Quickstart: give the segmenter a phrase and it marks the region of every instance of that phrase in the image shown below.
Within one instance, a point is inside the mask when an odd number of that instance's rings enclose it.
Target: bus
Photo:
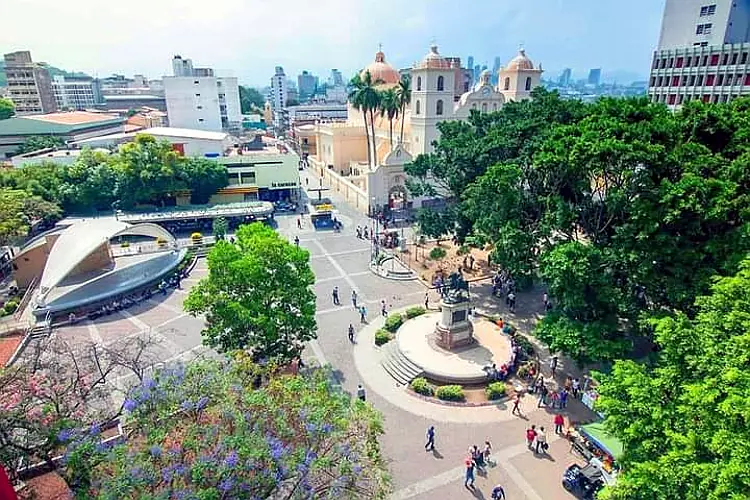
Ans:
[[[335,229],[334,222],[337,221],[336,216],[337,211],[329,198],[322,198],[317,200],[311,200],[308,209],[310,215],[310,219],[315,229]]]

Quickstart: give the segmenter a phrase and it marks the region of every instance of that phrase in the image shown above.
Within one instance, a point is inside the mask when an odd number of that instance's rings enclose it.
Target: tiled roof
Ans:
[[[104,114],[88,113],[83,112],[87,115],[95,115],[90,117],[70,117],[64,118],[59,116],[48,119],[43,118],[50,115],[42,115],[15,117],[0,121],[0,136],[23,136],[56,134],[61,135],[104,125],[115,125],[119,123],[123,123],[125,119],[117,116]],[[79,112],[71,113],[55,113],[52,115],[74,115]]]

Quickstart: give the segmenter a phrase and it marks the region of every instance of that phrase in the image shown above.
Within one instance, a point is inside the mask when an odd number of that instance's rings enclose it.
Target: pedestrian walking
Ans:
[[[300,241],[298,236],[295,236],[294,241],[295,244],[298,248],[299,246]]]
[[[297,221],[297,225],[298,229],[301,229],[301,220],[298,216]]]
[[[348,328],[348,337],[350,342],[353,343],[354,341],[354,335],[355,331],[353,326],[351,323]]]
[[[425,310],[429,310],[429,292],[426,292],[425,295],[424,304]]]
[[[387,307],[386,302],[387,301],[383,300],[381,302],[381,314],[383,317],[387,317]]]
[[[540,448],[542,451],[542,453],[546,453],[548,446],[546,433],[544,427],[540,427],[539,431],[536,436],[536,453],[540,453]]]
[[[362,402],[366,401],[366,393],[364,388],[360,383],[357,388],[357,396]]]
[[[543,306],[545,311],[548,310],[549,298],[547,292],[544,292],[543,297]]]
[[[435,448],[435,430],[434,426],[431,425],[427,430],[426,437],[427,435],[427,441],[425,445],[425,450],[428,451],[433,451]]]
[[[567,400],[569,395],[569,393],[567,389],[563,389],[560,393],[560,408],[562,409],[566,408],[567,404]]]
[[[504,500],[506,499],[503,487],[499,484],[497,484],[493,489],[491,493],[491,499],[494,500]]]
[[[479,449],[477,445],[472,445],[469,449],[470,456],[471,456],[474,463],[477,468],[483,468],[484,464],[483,455]]]
[[[465,472],[465,487],[473,489],[475,480],[474,473],[474,466],[475,468],[474,462],[470,456],[467,456],[465,460],[466,471]]]
[[[564,422],[564,418],[562,414],[558,413],[554,417],[555,434],[557,434],[561,435],[562,433]]]
[[[470,255],[469,258],[469,269],[472,270],[474,265],[475,259],[473,255]]]
[[[560,396],[558,391],[554,390],[552,391],[551,392],[550,405],[552,409],[560,408]]]
[[[548,391],[547,387],[543,384],[540,389],[539,394],[539,398],[537,408],[539,408],[545,405],[546,403],[546,398]]]
[[[333,304],[336,305],[340,305],[339,296],[339,291],[337,286],[334,286],[332,293],[333,300]]]
[[[309,178],[306,177],[305,180],[306,187],[309,186]]]
[[[363,305],[362,305],[359,310],[360,314],[360,322],[364,324],[365,323],[367,322],[367,311],[365,306]]]
[[[351,298],[352,304],[355,309],[357,308],[357,294],[356,290],[352,290],[352,293]]]
[[[580,381],[578,378],[574,378],[572,382],[572,389],[574,398],[578,399],[580,394]]]
[[[490,456],[491,454],[492,446],[489,440],[487,440],[482,451],[484,464],[485,463],[489,463]]]
[[[512,414],[516,414],[516,411],[520,417],[521,413],[519,405],[520,407],[520,397],[517,393],[513,399],[513,403]]]
[[[555,374],[558,364],[558,358],[555,354],[550,360],[550,368],[553,378]]]
[[[532,449],[532,447],[537,435],[537,433],[535,425],[531,425],[531,427],[526,429],[526,433],[527,447],[528,449]]]
[[[511,290],[508,294],[507,299],[508,305],[510,312],[515,312],[516,302],[516,294],[512,291]]]
[[[358,239],[361,239],[362,237],[362,230],[360,226],[357,226],[356,231],[356,235]]]

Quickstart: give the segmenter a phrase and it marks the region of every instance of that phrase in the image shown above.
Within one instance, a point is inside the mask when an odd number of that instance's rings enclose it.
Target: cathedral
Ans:
[[[498,70],[498,86],[491,85],[491,73],[485,70],[473,87],[464,92],[461,83],[463,71],[457,58],[447,58],[440,55],[437,45],[433,45],[425,56],[410,69],[411,81],[411,102],[403,117],[399,116],[391,122],[385,117],[375,116],[375,133],[372,159],[369,165],[363,113],[349,105],[347,122],[322,122],[295,128],[294,134],[309,154],[307,161],[331,188],[339,192],[353,205],[362,211],[370,213],[420,207],[431,202],[425,199],[410,199],[405,188],[406,175],[403,167],[419,154],[433,152],[432,143],[439,138],[438,122],[467,119],[472,109],[482,113],[497,111],[507,102],[529,98],[532,90],[541,83],[542,68],[533,64],[523,49],[503,67]],[[378,89],[382,90],[398,86],[400,79],[400,73],[386,62],[385,53],[378,51],[373,61],[361,71],[361,76],[369,72]]]

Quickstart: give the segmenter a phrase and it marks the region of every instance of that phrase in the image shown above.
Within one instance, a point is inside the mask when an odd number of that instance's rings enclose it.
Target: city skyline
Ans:
[[[452,2],[419,0],[405,4],[391,0],[363,5],[343,0],[323,0],[312,7],[300,0],[260,2],[250,8],[239,0],[218,0],[209,11],[196,2],[179,3],[174,0],[148,4],[143,0],[101,9],[90,0],[79,0],[77,9],[72,10],[50,0],[10,0],[3,10],[13,19],[32,9],[42,13],[35,30],[27,30],[22,23],[10,23],[0,34],[0,46],[4,51],[31,50],[34,58],[71,71],[83,71],[94,76],[141,73],[153,78],[171,74],[171,57],[181,53],[217,70],[217,74],[237,76],[241,83],[259,87],[268,85],[275,66],[283,66],[288,75],[297,75],[304,69],[324,78],[333,67],[341,70],[345,79],[371,61],[381,42],[389,63],[398,68],[407,67],[424,55],[433,40],[444,54],[463,58],[474,55],[474,64],[492,66],[495,55],[505,63],[523,45],[534,62],[543,64],[547,78],[569,66],[577,74],[602,66],[604,80],[610,72],[644,80],[658,39],[664,1],[639,0],[627,5],[604,5],[594,0],[583,0],[574,5],[558,0],[551,3],[535,0],[523,4],[499,3],[482,0],[473,4],[470,10]],[[71,26],[85,22],[87,30],[61,30],[59,26]],[[112,30],[113,19],[128,29]],[[269,23],[262,20],[274,18],[284,22]],[[332,29],[311,29],[328,24]]]

